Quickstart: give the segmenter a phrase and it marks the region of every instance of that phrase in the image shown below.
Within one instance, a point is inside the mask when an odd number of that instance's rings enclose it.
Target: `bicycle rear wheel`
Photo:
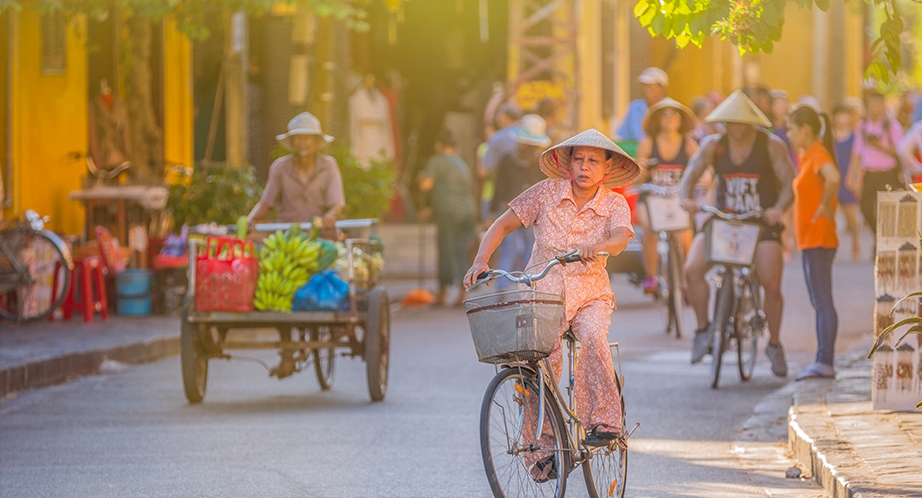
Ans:
[[[758,344],[759,338],[765,325],[764,317],[761,311],[761,298],[760,287],[757,281],[751,279],[743,288],[738,299],[735,325],[737,337],[737,346],[739,371],[741,380],[746,381],[751,379],[754,369],[758,352]]]
[[[570,469],[568,443],[562,416],[547,387],[544,399],[544,431],[536,449],[530,448],[536,426],[528,421],[537,417],[537,406],[529,407],[528,400],[534,400],[535,404],[539,396],[537,380],[531,371],[512,367],[500,371],[489,384],[483,400],[480,423],[480,432],[482,456],[488,481],[495,497],[503,498],[520,497],[562,497],[565,491],[566,475]],[[531,472],[534,461],[543,459],[551,455],[555,456],[554,477],[543,483],[536,482],[532,477]]]
[[[681,251],[679,247],[679,241],[674,237],[670,235],[667,265],[667,278],[668,294],[667,298],[668,316],[667,332],[674,331],[677,339],[681,339],[681,320],[685,304],[682,291],[683,283],[682,273],[684,264]]]
[[[590,498],[623,498],[625,491],[628,460],[627,448],[622,447],[616,443],[611,443],[608,447],[592,448],[592,456],[582,464],[584,477]],[[622,424],[625,423],[625,411],[624,398],[620,379],[616,372],[615,379],[619,394],[622,412]]]
[[[727,347],[729,321],[731,316],[731,307],[733,299],[733,285],[732,276],[728,271],[716,296],[714,316],[712,322],[712,326],[714,330],[712,346],[712,382],[711,387],[716,390],[719,385],[723,354]]]
[[[46,230],[37,231],[16,229],[5,234],[5,243],[9,252],[0,251],[0,269],[11,278],[16,278],[18,283],[13,282],[8,286],[4,285],[5,292],[0,293],[0,317],[20,323],[45,319],[55,311],[63,302],[70,288],[73,263],[70,253],[63,241],[55,234]],[[17,267],[21,267],[24,273],[14,272]]]

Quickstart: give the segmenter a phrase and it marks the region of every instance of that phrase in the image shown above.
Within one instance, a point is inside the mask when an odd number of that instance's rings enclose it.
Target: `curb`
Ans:
[[[809,436],[808,432],[813,434],[834,431],[832,425],[825,420],[824,408],[816,408],[805,410],[794,405],[789,409],[788,420],[788,442],[796,460],[806,466],[815,481],[826,491],[827,495],[836,498],[854,497],[854,487],[845,476],[835,469],[844,465],[854,466],[855,462],[850,457],[844,458],[849,451],[847,444],[833,439],[826,440],[819,443]]]
[[[147,363],[179,354],[179,336],[138,343],[128,344],[106,349],[69,354],[28,363],[5,369],[0,371],[0,401],[12,394],[23,390],[44,387],[62,383],[74,378],[98,374],[100,366],[104,361],[111,360],[131,364]]]

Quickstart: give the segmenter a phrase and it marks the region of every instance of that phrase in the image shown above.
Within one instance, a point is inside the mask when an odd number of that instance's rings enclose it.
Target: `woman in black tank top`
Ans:
[[[698,147],[695,141],[689,137],[689,133],[695,129],[695,119],[690,110],[678,102],[667,98],[651,107],[642,125],[647,136],[640,141],[637,156],[638,162],[646,169],[638,181],[642,183],[650,183],[663,187],[677,187],[690,158],[697,152]],[[637,208],[638,220],[642,229],[642,254],[646,277],[643,284],[644,293],[654,294],[658,292],[658,260],[657,249],[658,233],[651,230],[645,201],[647,194],[642,192]],[[691,242],[691,230],[677,234],[682,242],[686,252]]]

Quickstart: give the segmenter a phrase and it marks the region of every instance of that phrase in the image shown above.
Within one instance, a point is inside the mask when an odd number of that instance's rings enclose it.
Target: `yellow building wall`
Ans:
[[[164,28],[164,66],[163,70],[164,98],[164,158],[169,163],[176,163],[191,167],[193,164],[194,148],[193,113],[193,80],[191,72],[192,60],[192,48],[187,38],[170,25]]]
[[[577,39],[577,53],[579,57],[579,68],[580,74],[577,91],[580,97],[577,130],[572,130],[576,133],[590,128],[594,128],[607,135],[611,126],[603,116],[601,107],[602,97],[601,81],[602,77],[602,70],[601,63],[602,57],[601,2],[583,2],[582,7],[582,18],[576,22],[579,35]]]
[[[73,234],[82,232],[84,213],[82,206],[67,199],[69,192],[80,188],[81,178],[85,171],[85,163],[68,161],[68,154],[72,152],[86,153],[87,135],[87,55],[83,35],[87,27],[82,16],[74,18],[67,27],[67,68],[65,74],[43,75],[41,71],[40,14],[35,10],[24,9],[19,15],[18,38],[13,64],[13,136],[11,145],[13,158],[13,185],[8,187],[14,204],[4,215],[15,216],[30,208],[54,218],[50,228],[56,231]]]
[[[759,54],[753,56],[759,66],[760,82],[771,88],[783,89],[788,92],[789,100],[794,102],[801,96],[813,93],[813,75],[812,70],[814,61],[813,38],[813,14],[811,10],[798,7],[795,2],[789,2],[785,14],[785,23],[781,40],[775,44],[772,54]]]

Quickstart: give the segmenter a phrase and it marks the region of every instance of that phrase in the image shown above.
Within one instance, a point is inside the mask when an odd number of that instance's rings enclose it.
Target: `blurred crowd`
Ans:
[[[488,103],[484,115],[482,144],[477,148],[476,165],[468,165],[459,157],[457,140],[449,129],[442,131],[434,154],[420,173],[421,190],[429,192],[435,221],[439,228],[439,300],[444,304],[447,288],[458,285],[477,241],[477,235],[505,210],[507,203],[543,178],[536,159],[543,150],[567,138],[558,120],[559,102],[549,97],[538,102],[528,110],[497,97]],[[788,120],[791,110],[804,105],[829,114],[841,178],[838,196],[838,218],[843,219],[852,259],[861,258],[860,230],[876,227],[876,191],[903,187],[922,178],[922,99],[911,91],[896,98],[884,96],[873,84],[867,84],[861,97],[849,97],[825,110],[815,96],[803,95],[795,99],[784,90],[760,85],[742,89],[772,125],[763,128],[780,138],[787,146],[793,164],[798,167],[801,153],[788,137]],[[686,105],[669,98],[670,79],[664,70],[651,66],[638,77],[643,97],[630,103],[626,113],[609,132],[613,140],[648,169],[662,159],[665,148],[684,169],[705,136],[724,133],[724,124],[704,119],[726,98],[716,90],[694,98]],[[532,229],[523,228],[504,240],[495,263],[502,269],[522,269],[527,262],[535,239]],[[791,209],[785,214],[783,240],[786,258],[790,258],[796,250]],[[699,203],[714,203],[708,195],[712,174],[702,177]],[[635,209],[637,195],[630,187],[621,190]],[[649,277],[644,290],[655,284]],[[649,174],[637,183],[650,182]],[[661,137],[651,141],[650,134]]]

